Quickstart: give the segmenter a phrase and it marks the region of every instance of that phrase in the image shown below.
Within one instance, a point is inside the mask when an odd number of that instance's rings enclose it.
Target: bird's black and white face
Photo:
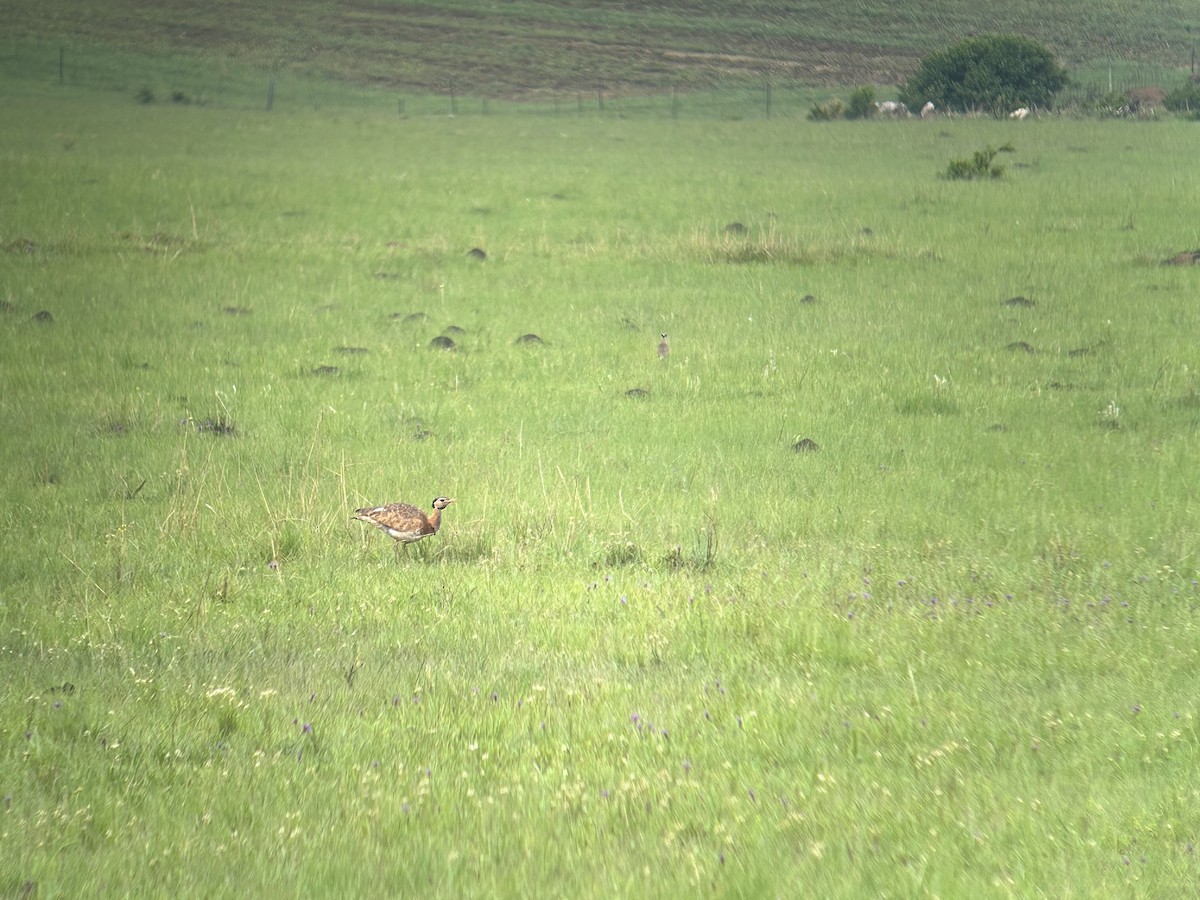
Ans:
[[[439,497],[434,500],[432,505],[434,509],[441,510],[445,509],[449,505],[455,502],[453,499],[444,497]]]
[[[664,342],[667,339],[668,335],[667,333],[661,333],[661,337]]]

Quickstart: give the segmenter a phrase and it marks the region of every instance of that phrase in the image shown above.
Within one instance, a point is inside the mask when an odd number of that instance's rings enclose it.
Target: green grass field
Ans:
[[[1197,457],[1200,268],[1161,263],[1198,246],[1196,124],[1176,121],[631,121],[612,116],[400,117],[370,110],[268,113],[161,104],[67,90],[8,94],[0,138],[0,517],[0,893],[23,896],[144,895],[223,896],[1187,896],[1199,882]],[[355,506],[455,496],[441,533],[394,561],[390,539],[349,518]],[[939,178],[950,160],[1007,143],[1005,178],[972,184]]]

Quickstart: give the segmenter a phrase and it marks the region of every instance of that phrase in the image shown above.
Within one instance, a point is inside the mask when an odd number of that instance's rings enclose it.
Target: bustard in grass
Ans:
[[[375,525],[395,540],[394,550],[398,559],[400,544],[404,545],[406,556],[408,545],[438,532],[441,525],[442,510],[455,501],[451,498],[439,497],[434,499],[432,512],[427,515],[423,510],[405,503],[395,503],[378,507],[357,509],[353,518]]]
[[[658,345],[658,357],[661,359],[666,359],[670,352],[670,348],[667,333],[661,333],[661,339]]]

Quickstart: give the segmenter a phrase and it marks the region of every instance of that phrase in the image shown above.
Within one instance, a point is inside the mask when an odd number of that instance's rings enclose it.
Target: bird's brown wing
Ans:
[[[434,533],[435,529],[430,525],[424,511],[405,503],[394,503],[385,506],[357,509],[354,517],[377,526],[397,540],[413,540]]]

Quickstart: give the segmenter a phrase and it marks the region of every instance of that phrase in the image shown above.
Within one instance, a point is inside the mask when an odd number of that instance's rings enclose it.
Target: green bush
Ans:
[[[1102,117],[1114,117],[1123,115],[1129,102],[1126,93],[1119,91],[1111,91],[1089,102],[1082,105],[1084,110],[1088,113]]]
[[[838,98],[833,99],[820,103],[814,104],[808,114],[808,119],[812,121],[829,121],[841,118],[843,115],[845,107],[843,101]]]
[[[1021,107],[1049,107],[1056,94],[1069,82],[1066,71],[1043,45],[1021,36],[980,36],[971,38],[925,57],[900,91],[900,100],[911,108],[918,108],[928,101],[935,103],[939,109],[960,111],[985,110],[997,115]]]
[[[1190,82],[1169,92],[1163,100],[1163,105],[1169,110],[1177,112],[1200,112],[1200,83]]]
[[[846,106],[845,115],[846,119],[855,119],[868,118],[876,112],[874,89],[869,86],[860,86],[851,93]]]
[[[943,177],[950,180],[969,180],[985,178],[1001,178],[1005,171],[1004,166],[993,163],[997,154],[1003,152],[1014,152],[1014,148],[1006,143],[997,150],[989,146],[974,153],[972,158],[953,160],[949,163]]]

